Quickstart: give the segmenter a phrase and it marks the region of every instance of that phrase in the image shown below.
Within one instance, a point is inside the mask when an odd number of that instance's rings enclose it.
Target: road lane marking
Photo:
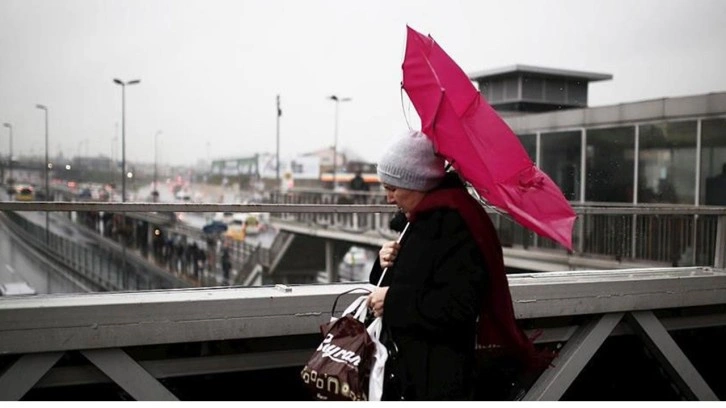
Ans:
[[[10,272],[10,273],[14,274],[15,272],[14,268],[11,265],[7,264],[6,263],[6,267]]]

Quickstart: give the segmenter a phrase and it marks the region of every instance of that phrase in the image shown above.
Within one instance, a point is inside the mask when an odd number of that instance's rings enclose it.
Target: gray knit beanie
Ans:
[[[385,150],[377,166],[377,171],[380,181],[385,184],[400,188],[419,191],[429,191],[438,185],[444,177],[444,160],[434,154],[433,146],[429,139],[422,133],[418,131],[409,131],[394,140],[392,144]]]

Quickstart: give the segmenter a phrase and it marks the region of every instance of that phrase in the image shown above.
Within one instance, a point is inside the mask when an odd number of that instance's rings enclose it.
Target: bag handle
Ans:
[[[337,303],[341,296],[357,291],[363,291],[369,294],[372,292],[368,289],[364,288],[354,288],[343,292],[336,296],[331,312],[331,317],[335,316],[335,311],[337,304]],[[354,303],[358,301],[357,299]]]

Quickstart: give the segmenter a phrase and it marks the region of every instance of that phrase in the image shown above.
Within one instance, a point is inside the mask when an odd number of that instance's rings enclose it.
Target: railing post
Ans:
[[[717,230],[716,235],[715,246],[714,267],[719,268],[726,268],[726,215],[718,216]]]

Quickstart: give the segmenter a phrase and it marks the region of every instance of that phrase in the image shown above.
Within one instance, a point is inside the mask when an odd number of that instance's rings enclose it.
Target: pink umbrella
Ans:
[[[432,139],[435,148],[476,190],[489,203],[507,213],[523,226],[543,236],[550,238],[572,250],[572,230],[576,215],[561,191],[553,181],[532,162],[518,138],[476,89],[466,74],[436,43],[430,36],[424,36],[407,26],[407,40],[405,58],[403,64],[403,87],[421,118],[422,132]]]

